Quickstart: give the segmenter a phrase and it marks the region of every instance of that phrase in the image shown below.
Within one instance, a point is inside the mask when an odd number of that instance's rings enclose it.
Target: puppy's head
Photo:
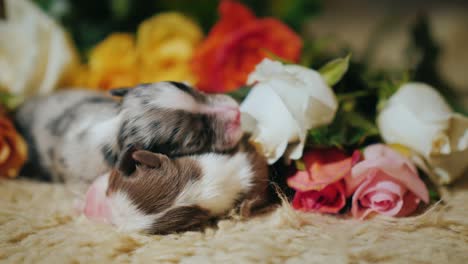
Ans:
[[[240,141],[242,134],[240,123],[240,115],[238,103],[228,96],[216,94],[205,94],[185,84],[176,82],[160,82],[158,83],[146,84],[130,89],[118,89],[111,91],[113,95],[123,97],[122,108],[123,121],[119,133],[119,143],[123,146],[137,143],[142,144],[143,149],[172,156],[178,156],[190,154],[210,152],[222,152],[233,148]]]
[[[199,226],[210,218],[209,211],[189,202],[182,202],[181,195],[188,186],[199,180],[201,176],[201,170],[193,160],[187,159],[170,160],[167,156],[146,151],[129,149],[121,157],[118,164],[118,169],[114,170],[109,174],[103,175],[92,184],[87,193],[83,212],[88,218],[115,225],[121,230],[130,231],[143,231],[154,234],[163,234],[187,230]]]
[[[188,230],[199,227],[213,217],[221,216],[237,206],[240,202],[251,199],[257,202],[244,208],[253,209],[263,204],[268,200],[259,198],[267,198],[266,190],[268,183],[267,162],[257,161],[253,158],[251,153],[239,152],[232,154],[219,154],[211,153],[171,159],[164,155],[141,150],[135,150],[130,147],[119,157],[118,168],[96,180],[88,190],[84,207],[84,212],[89,218],[113,224],[122,230],[135,230],[161,234]]]

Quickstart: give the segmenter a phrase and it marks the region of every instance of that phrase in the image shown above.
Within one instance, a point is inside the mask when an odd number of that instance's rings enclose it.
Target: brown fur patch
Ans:
[[[164,155],[154,154],[154,158],[165,157],[165,160],[160,163],[161,165],[156,169],[141,164],[136,166],[136,170],[129,176],[123,176],[120,172],[115,170],[111,173],[108,190],[108,195],[120,190],[127,194],[132,201],[136,204],[138,208],[146,214],[154,214],[159,213],[167,209],[174,204],[175,199],[182,191],[188,182],[200,179],[202,171],[200,167],[190,158],[182,158],[175,160],[168,159]]]
[[[198,206],[179,206],[168,211],[154,223],[152,227],[148,231],[149,233],[156,234],[166,234],[174,232],[180,232],[195,229],[193,228],[199,227],[208,221],[211,217],[208,211],[203,209]]]

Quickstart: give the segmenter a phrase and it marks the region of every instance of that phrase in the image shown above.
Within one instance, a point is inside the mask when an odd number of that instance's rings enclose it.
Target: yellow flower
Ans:
[[[167,80],[195,82],[194,77],[189,65],[191,59],[197,45],[201,42],[203,35],[201,28],[190,19],[178,13],[172,12],[167,12],[155,16],[143,22],[139,27],[137,33],[137,49],[142,69],[140,77],[140,82],[153,82]]]
[[[134,86],[138,84],[168,80],[177,81],[186,81],[190,83],[195,83],[195,78],[191,70],[190,63],[196,47],[201,42],[203,35],[201,28],[190,19],[178,13],[169,12],[157,15],[143,22],[138,28],[136,38],[132,34],[116,33],[112,34],[94,48],[90,53],[88,65],[75,68],[73,76],[69,82],[74,86],[96,88],[105,90],[118,87]]]
[[[88,75],[87,81],[83,81],[80,76],[77,83],[82,82],[86,85],[95,88],[105,89],[105,90],[118,87],[134,86],[139,83],[138,72],[137,54],[135,44],[134,38],[131,34],[119,33],[114,33],[96,46],[91,52],[87,69],[83,69],[77,74],[83,74]]]

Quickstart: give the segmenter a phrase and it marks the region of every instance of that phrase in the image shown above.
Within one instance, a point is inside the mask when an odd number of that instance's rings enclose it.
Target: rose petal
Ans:
[[[368,146],[364,152],[365,160],[357,164],[352,168],[351,177],[347,178],[346,186],[348,195],[354,192],[354,191],[364,179],[368,173],[369,170],[373,169],[377,169],[382,171],[399,182],[427,203],[429,202],[429,194],[424,182],[420,179],[411,162],[388,147],[381,144],[375,144],[375,145]]]
[[[372,170],[369,175],[365,180],[357,189],[353,196],[352,203],[352,213],[355,218],[364,219],[372,212],[376,212],[382,214],[390,216],[396,216],[403,206],[403,196],[404,190],[395,183],[388,182],[389,177],[380,171],[376,170]],[[388,202],[389,204],[384,207],[375,203],[380,201],[384,196],[388,198]]]
[[[366,218],[370,213],[374,212],[389,216],[405,216],[413,212],[417,207],[421,199],[418,197],[389,175],[377,169],[371,169],[365,179],[356,190],[352,199],[352,207],[351,211],[354,217],[361,219]]]
[[[368,198],[370,202],[370,207],[373,211],[389,216],[393,216],[397,215],[403,206],[403,198],[406,191],[402,186],[394,182],[387,180],[389,177],[386,175],[377,172],[371,183],[369,183],[368,188],[364,193],[364,195],[369,196]],[[386,201],[388,204],[384,206],[377,204],[384,201]]]
[[[284,152],[288,142],[295,139],[299,139],[300,131],[298,125],[281,99],[272,89],[267,83],[259,85],[252,90],[247,98],[243,102],[240,108],[242,115],[242,120],[249,119],[256,122],[241,122],[244,130],[245,131],[253,133],[252,137],[254,141],[261,145],[264,155],[270,164],[279,159]],[[247,125],[255,125],[253,127]]]
[[[404,205],[402,209],[399,212],[397,216],[401,217],[409,215],[415,211],[418,207],[420,203],[421,199],[419,198],[411,192],[407,192],[404,197],[403,204],[404,202]]]
[[[314,190],[313,186],[311,189],[312,178],[311,180],[310,174],[306,171],[297,171],[293,176],[288,178],[287,181],[287,185],[297,191],[303,192],[311,190]]]
[[[423,164],[424,169],[429,169],[428,173],[437,184],[447,184],[462,176],[468,168],[468,163],[463,160],[467,153],[468,118],[458,114],[454,113],[442,96],[435,88],[423,83],[409,83],[401,86],[398,90],[389,100],[385,107],[378,115],[377,123],[383,139],[388,143],[405,145],[424,157],[425,161],[417,165]]]
[[[337,213],[345,206],[346,202],[344,183],[341,181],[336,183],[329,185],[320,191],[296,192],[292,204],[294,208],[300,210],[308,212],[335,213]]]
[[[288,178],[287,182],[289,186],[297,191],[305,192],[312,190],[321,190],[331,183],[339,181],[350,174],[352,166],[356,163],[359,158],[359,152],[355,152],[352,157],[346,158],[346,156],[343,152],[336,149],[325,149],[323,150],[313,150],[306,153],[303,158],[307,171],[299,171],[294,175]]]

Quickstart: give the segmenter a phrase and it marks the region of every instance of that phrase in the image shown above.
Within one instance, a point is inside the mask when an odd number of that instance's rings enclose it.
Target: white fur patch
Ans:
[[[110,201],[110,205],[112,214],[112,223],[117,226],[119,230],[127,232],[132,231],[141,231],[149,228],[153,223],[156,217],[152,215],[146,215],[137,208],[128,197],[125,193],[118,191],[109,197]]]
[[[177,89],[171,87],[171,89],[161,89],[156,98],[151,99],[151,105],[156,107],[160,107],[170,109],[183,110],[191,112],[199,112],[200,105],[195,101],[193,97],[188,94]]]
[[[195,157],[200,163],[202,170],[202,178],[198,181],[189,183],[181,193],[176,200],[174,207],[194,204],[208,210],[215,215],[223,214],[232,207],[241,193],[246,192],[251,188],[253,173],[251,169],[251,165],[245,153],[238,153],[233,156],[214,154],[207,154]]]
[[[96,124],[89,129],[89,133],[91,137],[89,140],[93,146],[99,146],[103,143],[101,142],[105,142],[109,141],[109,138],[116,137],[120,125],[122,121],[122,117],[123,116],[119,115],[103,122]]]

